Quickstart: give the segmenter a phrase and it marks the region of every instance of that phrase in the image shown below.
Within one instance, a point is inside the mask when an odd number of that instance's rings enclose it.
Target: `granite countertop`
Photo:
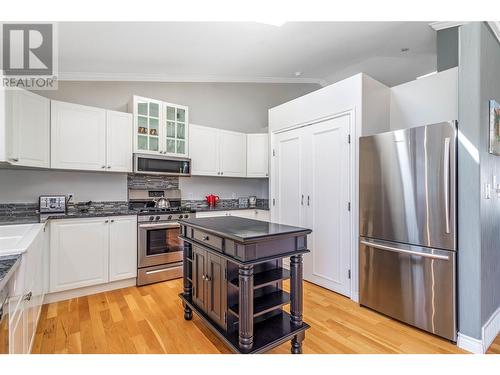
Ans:
[[[261,239],[290,234],[307,234],[312,233],[310,229],[285,225],[274,223],[235,217],[229,217],[202,218],[186,219],[181,219],[180,223],[186,225],[226,238],[234,240],[241,243],[249,242]]]
[[[137,215],[137,211],[125,209],[120,209],[118,210],[97,210],[79,211],[57,214],[40,214],[36,213],[22,214],[12,214],[0,215],[0,225],[14,225],[23,224],[42,223],[48,220],[79,218],[106,217],[109,216],[118,216]]]
[[[19,265],[20,261],[22,255],[10,255],[8,256],[0,256],[0,290],[2,290],[5,286],[9,280],[11,276],[15,271]]]
[[[254,207],[242,206],[231,206],[227,207],[221,206],[212,207],[204,206],[198,206],[200,207],[196,207],[192,208],[193,212],[221,211],[240,210],[269,210],[269,207],[265,206],[260,207],[258,206]]]

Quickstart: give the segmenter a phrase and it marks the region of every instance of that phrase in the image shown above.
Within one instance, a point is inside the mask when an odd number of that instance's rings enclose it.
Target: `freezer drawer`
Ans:
[[[359,254],[359,266],[360,278],[359,282],[360,298],[360,304],[396,319],[456,342],[455,275],[455,252],[451,251],[439,250],[370,239],[361,237],[360,241]]]

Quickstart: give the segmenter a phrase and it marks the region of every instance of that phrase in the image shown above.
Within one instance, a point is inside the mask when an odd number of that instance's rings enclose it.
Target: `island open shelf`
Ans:
[[[184,291],[180,294],[184,307],[184,319],[191,320],[193,311],[235,352],[244,354],[264,352],[289,340],[292,342],[291,352],[297,354],[302,353],[302,342],[309,325],[302,321],[302,255],[310,251],[306,248],[307,236],[311,231],[307,229],[235,217],[219,217],[215,218],[191,219],[181,220],[181,238],[184,242]],[[282,289],[283,281],[290,279],[290,293]],[[290,258],[290,270],[283,268],[283,258]],[[283,306],[290,304],[290,314],[283,310]]]

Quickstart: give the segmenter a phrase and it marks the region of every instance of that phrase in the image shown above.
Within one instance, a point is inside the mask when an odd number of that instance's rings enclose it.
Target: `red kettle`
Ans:
[[[205,197],[208,205],[210,207],[215,207],[217,203],[219,200],[219,196],[217,196],[212,194]]]

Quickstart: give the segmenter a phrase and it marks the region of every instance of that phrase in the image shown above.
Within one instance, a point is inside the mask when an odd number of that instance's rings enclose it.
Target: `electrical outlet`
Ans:
[[[236,199],[237,198],[237,194],[233,192],[232,195],[232,199]]]

